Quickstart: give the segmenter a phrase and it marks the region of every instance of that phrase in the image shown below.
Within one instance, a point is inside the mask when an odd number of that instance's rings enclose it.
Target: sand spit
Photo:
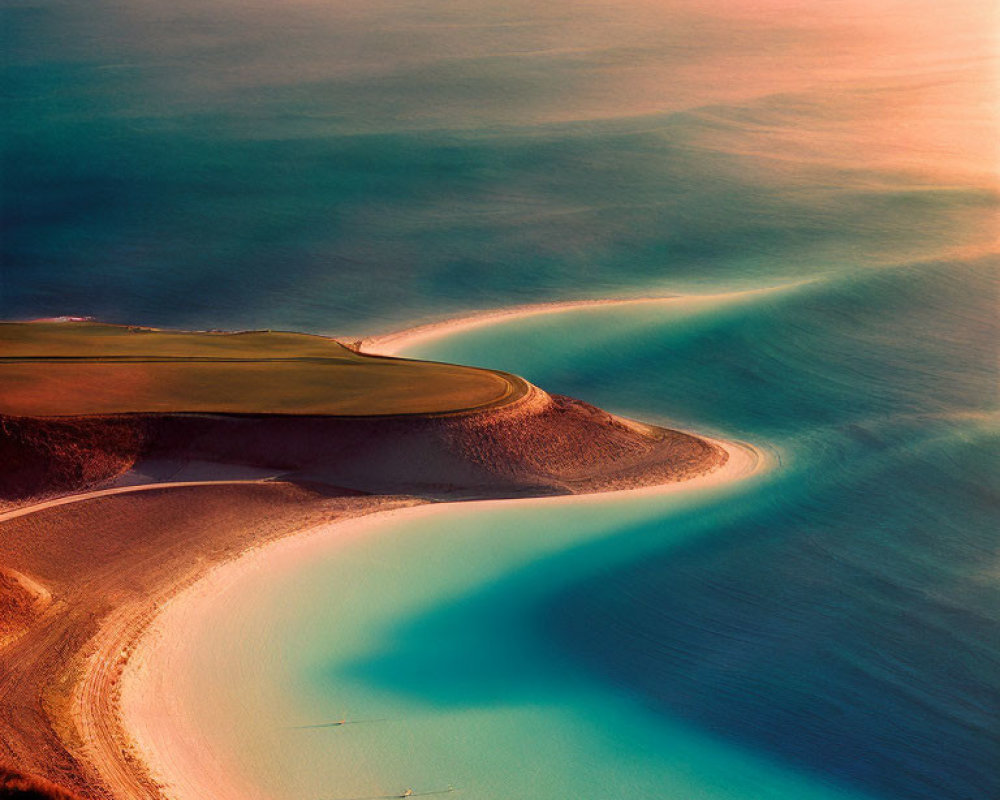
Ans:
[[[513,319],[567,312],[588,308],[664,302],[675,299],[676,295],[629,299],[602,299],[526,304],[472,313],[465,316],[427,323],[393,332],[364,338],[345,344],[362,352],[387,356],[400,355],[405,349],[464,331],[488,326]]]
[[[134,702],[122,719],[122,673],[128,663],[132,675],[143,676],[141,639],[176,597],[206,596],[228,568],[264,563],[268,547],[289,536],[287,546],[308,547],[315,536],[363,534],[365,525],[345,521],[376,512],[400,513],[423,501],[412,497],[353,496],[325,487],[321,492],[277,481],[250,483],[207,483],[102,493],[74,502],[53,503],[6,520],[0,528],[0,553],[35,599],[45,596],[42,612],[19,638],[0,649],[0,697],[0,763],[11,764],[93,798],[225,797],[228,790],[219,784],[177,794],[187,781],[221,778],[210,761],[201,775],[186,775],[183,760],[160,764],[161,747],[148,753],[149,740],[191,743],[190,720],[164,714],[163,676],[146,675],[129,689]],[[714,441],[727,455],[723,466],[692,480],[634,490],[628,494],[670,492],[713,486],[745,476],[762,464],[754,450]],[[517,501],[553,503],[574,502],[577,498],[568,495]],[[225,776],[233,798],[247,796],[232,776]],[[175,647],[184,648],[183,631],[166,633]],[[436,502],[420,513],[446,513],[446,507]],[[163,781],[171,783],[172,792],[163,794]]]
[[[151,487],[118,487],[6,512],[0,524],[0,561],[6,570],[11,629],[0,652],[0,761],[95,798],[162,798],[118,716],[121,672],[142,632],[168,599],[218,565],[264,543],[334,520],[433,499],[567,495],[639,487],[729,474],[734,451],[695,436],[625,421],[583,403],[533,390],[514,404],[478,414],[424,419],[355,420],[194,416],[165,420],[159,454],[174,459],[275,464],[293,468],[298,485],[283,481],[238,482],[210,481]],[[359,489],[378,496],[359,496]]]
[[[463,332],[519,319],[584,310],[591,308],[731,302],[750,297],[804,286],[815,281],[807,279],[774,286],[712,294],[674,294],[623,299],[599,299],[527,304],[477,312],[463,316],[424,324],[401,330],[342,343],[351,348],[367,354],[390,356],[406,355],[404,350]]]
[[[53,419],[0,417],[0,448],[25,468],[2,475],[0,518],[0,610],[10,622],[0,635],[0,762],[40,776],[92,798],[162,798],[161,779],[180,789],[182,766],[163,765],[149,740],[180,742],[186,736],[153,713],[163,694],[150,694],[129,712],[126,729],[121,719],[121,675],[143,633],[163,607],[189,586],[208,592],[213,584],[200,580],[217,567],[279,539],[313,529],[345,535],[360,528],[339,525],[346,518],[438,500],[499,502],[499,498],[537,498],[531,502],[572,502],[578,494],[615,491],[673,491],[734,480],[760,467],[760,458],[747,448],[619,418],[585,403],[546,392],[523,381],[523,389],[503,404],[461,413],[372,417],[230,414],[137,414]],[[118,487],[115,478],[156,481],[194,473],[214,479]],[[186,790],[189,797],[222,796],[216,789]],[[155,762],[156,780],[146,768],[147,756]],[[176,647],[184,647],[183,635],[174,631]],[[130,734],[134,724],[140,749]]]

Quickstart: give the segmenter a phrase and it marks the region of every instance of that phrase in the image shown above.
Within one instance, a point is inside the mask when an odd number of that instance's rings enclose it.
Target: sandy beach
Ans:
[[[198,721],[183,704],[170,701],[170,665],[184,662],[186,645],[184,632],[208,612],[218,615],[220,598],[227,598],[227,590],[248,576],[267,569],[268,562],[278,555],[289,556],[299,563],[309,563],[317,551],[328,550],[332,541],[343,543],[362,536],[375,535],[385,526],[421,518],[442,518],[442,523],[457,506],[469,506],[469,502],[418,505],[379,511],[354,519],[321,525],[263,547],[253,549],[236,559],[216,566],[207,576],[177,594],[161,606],[154,621],[139,638],[124,669],[118,709],[122,730],[127,731],[133,746],[149,770],[149,774],[171,800],[195,800],[209,796],[223,800],[264,800],[253,787],[226,769],[225,760],[204,755],[213,749],[200,736]],[[473,502],[476,509],[486,513],[499,507],[619,501],[623,498],[703,491],[746,478],[769,467],[768,456],[748,445],[715,441],[730,455],[726,463],[715,471],[683,482],[606,494]]]
[[[1000,491],[1000,47],[997,0],[780,0],[510,3],[389,0],[285,3],[12,0],[3,7],[3,229],[0,276],[0,799],[33,789],[41,800],[439,800],[1000,800],[1000,560],[996,536]]]
[[[370,463],[366,494],[339,488],[355,462],[346,458],[342,471],[314,471],[319,482],[290,483],[279,480],[207,480],[143,485],[140,469],[134,486],[109,486],[12,510],[1,515],[0,544],[11,573],[17,630],[5,631],[7,669],[0,682],[7,703],[0,719],[3,760],[94,798],[148,798],[253,797],[252,791],[215,760],[205,760],[195,722],[172,705],[169,669],[148,670],[152,648],[167,648],[166,664],[185,651],[184,623],[213,605],[222,587],[246,571],[263,569],[272,547],[293,548],[307,558],[311,545],[363,535],[395,514],[447,516],[449,507],[473,497],[484,512],[501,503],[597,503],[595,491],[618,500],[633,495],[703,490],[743,478],[766,466],[766,458],[748,446],[655,428],[535,388],[506,406],[414,425],[431,425],[413,441],[408,461],[445,464],[438,489],[411,491],[404,470],[395,482],[384,480],[384,470],[397,468],[383,459]],[[586,303],[513,309],[370,340],[383,353],[500,319],[597,305]],[[321,427],[298,432],[292,419],[257,441],[285,448],[292,434],[300,447],[334,432]],[[411,435],[396,421],[360,423],[369,427],[387,424],[386,454]],[[370,445],[375,427],[360,434]],[[452,502],[425,504],[429,497]]]
[[[620,299],[603,299],[527,304],[477,312],[460,317],[420,325],[384,334],[364,338],[351,343],[365,353],[388,356],[397,356],[404,350],[463,332],[519,319],[591,309],[627,306],[638,306],[703,303],[721,303],[794,288],[809,284],[812,280],[799,280],[783,284],[755,289],[711,294],[678,294]]]
[[[29,614],[3,616],[20,624],[20,629],[7,632],[0,686],[4,701],[0,722],[0,755],[5,763],[44,776],[87,797],[156,797],[141,765],[129,752],[115,716],[118,676],[134,640],[164,602],[184,586],[200,578],[212,565],[233,559],[248,549],[324,522],[414,500],[399,498],[353,496],[327,488],[322,493],[279,482],[158,488],[114,494],[55,505],[5,521],[0,528],[0,544],[7,567],[31,578],[35,596],[48,602],[35,602]]]

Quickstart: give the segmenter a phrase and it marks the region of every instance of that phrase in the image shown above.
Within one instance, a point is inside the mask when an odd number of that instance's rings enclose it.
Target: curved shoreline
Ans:
[[[680,295],[629,299],[599,299],[525,304],[498,309],[480,311],[458,317],[423,324],[388,333],[362,338],[357,342],[361,351],[372,355],[396,356],[406,347],[444,337],[463,330],[469,330],[515,319],[593,308],[624,305],[657,303],[678,299]]]
[[[625,498],[707,490],[743,480],[766,470],[772,461],[762,451],[746,444],[709,439],[728,453],[726,462],[710,472],[688,480],[614,492],[515,499],[463,501],[424,504],[378,511],[353,519],[319,526],[247,551],[233,559],[216,565],[198,581],[177,591],[128,645],[129,656],[122,672],[121,689],[115,709],[119,728],[128,739],[128,749],[140,757],[153,785],[169,800],[198,800],[210,795],[218,800],[245,800],[262,796],[236,776],[227,773],[220,759],[205,760],[210,744],[201,740],[196,718],[184,715],[183,705],[170,705],[171,714],[164,714],[166,683],[162,670],[149,669],[154,657],[158,664],[177,661],[185,650],[183,631],[201,614],[213,608],[215,599],[225,588],[266,567],[267,560],[279,553],[296,552],[296,558],[307,560],[314,549],[328,549],[332,541],[353,539],[390,519],[402,521],[449,513],[453,508],[473,505],[483,511],[516,505],[618,502]],[[98,765],[105,776],[115,768],[117,741],[111,749],[106,748]],[[88,701],[85,695],[78,706],[82,714],[92,714],[101,704]],[[99,693],[101,689],[99,682],[87,681]],[[106,650],[115,651],[117,642]]]
[[[106,619],[90,643],[90,655],[72,697],[73,722],[86,747],[88,765],[111,791],[111,797],[148,800],[174,796],[165,793],[163,780],[152,772],[149,754],[137,745],[135,736],[122,712],[122,692],[126,671],[136,669],[141,662],[135,660],[136,654],[167,611],[185,596],[199,595],[211,586],[212,577],[247,559],[262,559],[271,546],[296,542],[319,529],[348,527],[357,520],[389,513],[420,501],[381,499],[389,502],[357,506],[334,522],[318,526],[309,525],[277,538],[254,542],[231,558],[212,564],[148,599],[143,608],[120,607]],[[163,708],[168,699],[155,690],[150,698],[155,714],[164,720]],[[218,796],[210,784],[206,791],[194,796],[201,798]],[[187,743],[187,733],[175,738],[174,743]],[[238,792],[231,796],[236,800],[247,797],[246,793]],[[180,644],[185,637],[179,635],[173,639]]]
[[[500,309],[486,310],[419,325],[383,334],[368,336],[354,342],[361,352],[369,355],[398,357],[402,349],[432,341],[463,331],[476,329],[513,320],[545,315],[611,307],[668,304],[691,302],[718,302],[780,291],[808,284],[813,280],[801,280],[775,286],[710,294],[676,294],[618,299],[598,299],[550,302],[512,306]]]
[[[363,529],[388,513],[445,513],[443,506],[471,501],[456,494],[446,503],[430,503],[392,491],[371,497],[350,498],[331,522],[316,526],[315,515],[302,511],[298,527],[288,527],[291,517],[284,517],[285,532],[259,537],[222,558],[195,549],[196,566],[189,565],[156,582],[141,599],[120,603],[96,621],[96,630],[59,670],[60,680],[72,680],[73,691],[64,714],[46,712],[68,756],[77,763],[77,785],[96,798],[164,798],[161,781],[183,785],[182,771],[160,763],[148,745],[147,724],[163,706],[164,697],[151,688],[149,711],[137,717],[122,706],[122,673],[128,670],[130,685],[143,662],[144,642],[165,623],[161,612],[210,589],[214,577],[245,564],[259,564],[271,547],[301,547],[321,536],[346,536]],[[652,456],[633,462],[625,473],[601,468],[603,456],[595,452],[592,473],[583,479],[566,476],[563,496],[539,496],[538,491],[519,499],[475,499],[485,510],[498,503],[550,503],[615,501],[631,496],[704,489],[738,480],[767,468],[768,458],[753,447],[698,435],[666,431],[681,438],[694,439],[717,453],[711,460],[678,463],[664,471]],[[471,327],[482,327],[496,320],[609,305],[670,302],[680,297],[580,302],[522,307],[413,328],[366,342],[389,346],[394,350]],[[60,498],[10,512],[11,519],[88,499],[95,500],[111,494],[110,502],[133,493],[155,496],[144,489],[170,489],[170,482],[108,489]],[[510,435],[519,436],[516,416],[519,411],[543,413],[553,402],[547,393],[528,391],[515,401],[487,412],[514,426]],[[657,429],[589,407],[582,412],[640,436],[655,438]],[[195,481],[172,485],[176,489],[223,489],[225,484],[280,487],[282,482],[244,481]],[[155,736],[167,736],[172,742],[186,741],[191,732],[163,729]],[[207,794],[205,786],[187,797],[220,796],[217,782]],[[747,294],[740,292],[696,298],[702,300],[727,298]],[[233,798],[248,798],[246,788],[234,791]],[[183,636],[172,637],[180,648]],[[418,506],[401,512],[400,506]],[[169,727],[169,720],[158,720]]]

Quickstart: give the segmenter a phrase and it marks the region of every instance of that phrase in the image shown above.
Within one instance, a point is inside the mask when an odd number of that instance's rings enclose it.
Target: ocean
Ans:
[[[519,3],[420,2],[122,3],[4,2],[4,201],[0,317],[87,315],[110,321],[199,328],[276,328],[355,336],[532,301],[682,296],[682,300],[583,309],[500,322],[422,345],[406,354],[511,370],[542,386],[636,418],[746,441],[770,454],[771,469],[736,485],[684,494],[594,499],[572,504],[459,505],[383,522],[307,563],[275,551],[273,569],[234,581],[226,616],[205,617],[176,688],[176,702],[204,710],[203,736],[266,797],[334,800],[456,788],[469,797],[857,798],[967,800],[1000,796],[1000,555],[997,544],[997,235],[998,231],[997,8],[989,2],[802,1]],[[296,729],[345,717],[358,725]]]

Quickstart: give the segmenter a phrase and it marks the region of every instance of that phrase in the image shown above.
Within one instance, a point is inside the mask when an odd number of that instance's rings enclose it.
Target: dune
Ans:
[[[622,420],[593,406],[532,387],[524,397],[503,407],[463,415],[393,418],[346,418],[305,415],[138,415],[57,420],[22,418],[6,421],[8,452],[19,448],[11,459],[24,466],[5,480],[8,499],[36,498],[57,490],[80,490],[97,485],[135,466],[144,457],[260,467],[280,472],[287,479],[325,482],[366,492],[417,493],[427,496],[511,496],[612,490],[688,478],[722,464],[726,453],[697,436]]]

